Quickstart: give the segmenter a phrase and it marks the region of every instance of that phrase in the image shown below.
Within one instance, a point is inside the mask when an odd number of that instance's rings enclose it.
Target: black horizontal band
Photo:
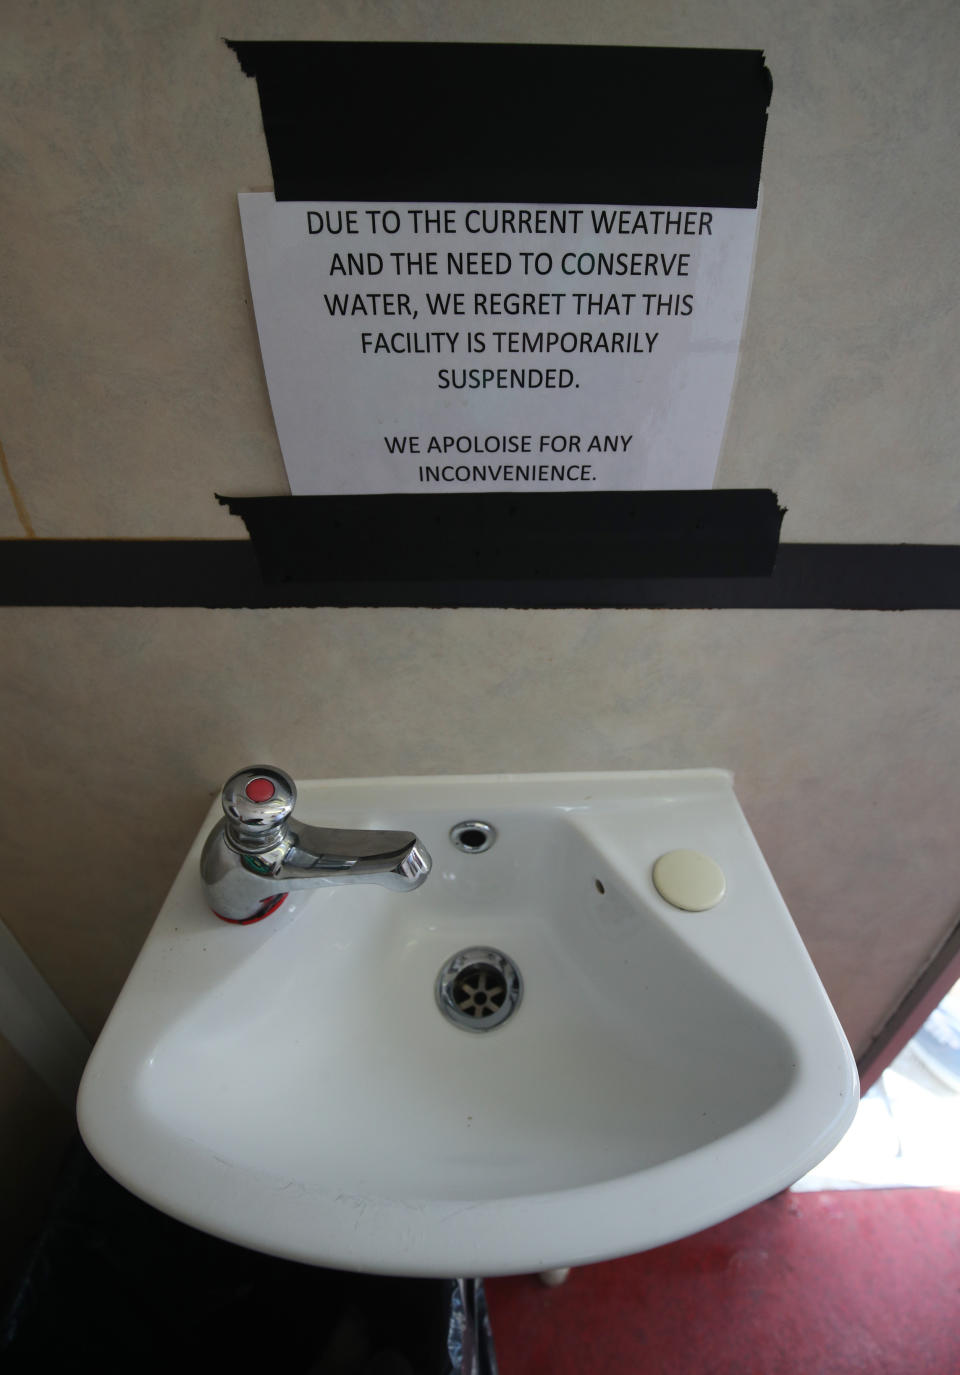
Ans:
[[[453,580],[440,576],[417,582],[399,576],[389,580],[333,579],[323,582],[265,584],[253,545],[249,540],[143,541],[17,539],[0,541],[0,604],[31,606],[113,606],[243,608],[357,606],[496,607],[535,608],[589,607],[686,609],[825,608],[864,610],[960,609],[960,546],[781,544],[772,571],[765,576],[638,577],[536,580],[484,578]]]
[[[558,45],[312,42],[229,42],[247,75],[256,77],[277,200],[639,204],[654,206],[756,207],[771,82],[759,51]]]

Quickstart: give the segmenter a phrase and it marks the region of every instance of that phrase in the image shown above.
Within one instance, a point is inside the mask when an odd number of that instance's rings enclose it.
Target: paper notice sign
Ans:
[[[750,284],[758,215],[757,209],[512,205],[388,205],[277,201],[270,192],[239,195],[245,247],[263,361],[281,449],[294,495],[463,491],[706,489],[713,483],[731,397]]]

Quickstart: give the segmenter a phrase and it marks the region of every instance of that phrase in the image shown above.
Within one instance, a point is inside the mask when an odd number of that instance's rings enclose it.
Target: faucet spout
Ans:
[[[412,832],[375,831],[323,828],[300,825],[293,821],[291,827],[293,842],[278,872],[292,885],[312,886],[321,883],[353,883],[370,882],[401,891],[413,890],[422,884],[430,872],[431,859],[424,846]]]
[[[217,917],[242,925],[257,921],[277,909],[290,891],[329,885],[373,883],[398,891],[411,891],[423,884],[431,869],[431,858],[414,833],[316,827],[300,824],[292,814],[296,799],[295,785],[287,774],[273,767],[251,766],[230,777],[222,791],[224,818],[212,829],[201,855],[201,876],[207,900]]]

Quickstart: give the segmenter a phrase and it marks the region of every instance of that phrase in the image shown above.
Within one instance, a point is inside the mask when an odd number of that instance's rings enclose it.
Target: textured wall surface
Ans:
[[[526,41],[763,47],[774,78],[755,284],[718,485],[774,488],[787,508],[785,540],[960,542],[956,417],[960,21],[952,2],[809,3],[707,0],[447,6],[439,3],[229,3],[7,2],[0,45],[0,166],[4,183],[0,440],[31,527],[44,537],[236,537],[242,532],[212,493],[281,494],[286,486],[258,355],[235,202],[237,191],[271,186],[257,96],[222,37]],[[5,871],[4,919],[86,1029],[96,1033],[213,794],[227,772],[253,758],[272,759],[302,776],[722,765],[736,770],[739,794],[857,1050],[862,1049],[955,921],[960,893],[960,731],[957,726],[960,636],[952,613],[20,610],[0,611],[5,650],[0,686],[5,787],[66,838],[54,861],[40,825],[18,824]],[[0,483],[0,536],[26,533],[8,487]],[[652,138],[670,110],[647,109],[637,93],[638,136]]]

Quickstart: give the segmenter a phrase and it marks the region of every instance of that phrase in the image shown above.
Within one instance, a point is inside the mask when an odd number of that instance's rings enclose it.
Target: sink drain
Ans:
[[[454,1025],[469,1031],[487,1031],[501,1025],[512,1015],[522,999],[523,984],[520,972],[510,959],[500,951],[485,947],[472,947],[459,952],[450,959],[439,972],[435,987],[436,999],[441,1011]]]

